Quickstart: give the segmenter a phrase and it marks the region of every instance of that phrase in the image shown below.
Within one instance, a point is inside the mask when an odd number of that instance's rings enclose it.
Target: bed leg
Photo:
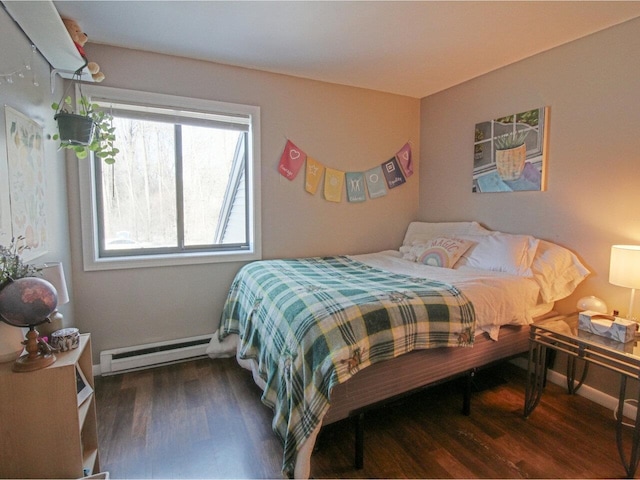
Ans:
[[[362,469],[364,460],[364,413],[360,413],[355,416],[355,469]]]
[[[473,381],[476,372],[474,368],[474,370],[469,371],[465,378],[465,383],[463,397],[463,406],[462,411],[463,415],[468,416],[470,415],[472,389],[473,385]]]

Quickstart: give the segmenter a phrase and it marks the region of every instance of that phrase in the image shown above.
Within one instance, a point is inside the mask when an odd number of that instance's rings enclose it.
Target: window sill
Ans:
[[[187,265],[234,262],[243,262],[261,260],[261,253],[256,250],[250,251],[227,252],[205,252],[157,255],[124,256],[104,258],[97,259],[93,258],[84,258],[84,270],[89,271],[112,270],[124,269],[161,267]]]

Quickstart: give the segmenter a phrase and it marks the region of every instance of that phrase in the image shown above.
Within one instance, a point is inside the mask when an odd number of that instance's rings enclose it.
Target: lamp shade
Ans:
[[[57,292],[58,300],[58,305],[62,305],[68,303],[69,299],[67,287],[62,264],[59,261],[54,263],[46,263],[42,268],[42,278],[46,280],[54,286]]]
[[[610,264],[609,281],[611,284],[635,289],[640,288],[640,245],[613,245],[611,249]]]

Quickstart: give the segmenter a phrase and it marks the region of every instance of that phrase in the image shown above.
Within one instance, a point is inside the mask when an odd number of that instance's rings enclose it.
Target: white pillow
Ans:
[[[529,235],[508,234],[499,232],[494,232],[489,235],[463,235],[459,237],[477,243],[465,253],[456,266],[466,265],[473,268],[495,271],[499,271],[520,276],[532,276],[531,266],[540,241]]]
[[[473,245],[472,241],[463,239],[443,237],[438,237],[425,242],[427,243],[415,242],[402,257],[405,259],[431,266],[446,268],[452,268],[461,256]]]
[[[533,277],[540,287],[541,296],[544,302],[553,302],[569,296],[575,289],[590,273],[573,253],[567,249],[551,242],[540,240],[537,252],[531,266]]]
[[[486,229],[474,221],[471,222],[413,222],[409,224],[402,246],[413,246],[415,242],[420,242],[425,243],[433,238],[442,237],[458,237],[463,234],[477,235],[488,234],[492,232]]]

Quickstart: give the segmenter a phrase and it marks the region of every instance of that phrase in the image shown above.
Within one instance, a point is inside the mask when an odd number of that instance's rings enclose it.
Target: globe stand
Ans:
[[[42,345],[38,339],[38,332],[32,324],[26,335],[26,341],[22,342],[25,346],[27,353],[18,358],[15,362],[12,368],[14,372],[29,372],[44,368],[52,364],[56,361],[56,357],[51,351],[48,345]]]

